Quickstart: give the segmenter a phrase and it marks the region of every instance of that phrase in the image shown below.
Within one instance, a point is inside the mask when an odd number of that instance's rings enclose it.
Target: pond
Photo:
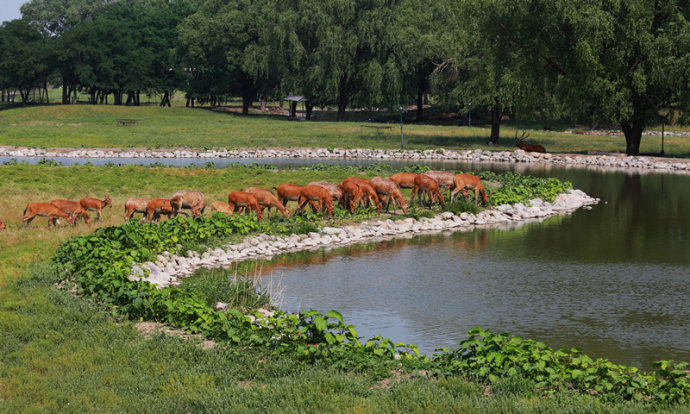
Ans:
[[[690,242],[690,177],[674,175],[600,172],[590,170],[522,166],[525,173],[571,180],[573,186],[603,200],[598,206],[569,215],[526,224],[513,229],[481,229],[444,235],[427,236],[278,258],[263,268],[262,283],[278,287],[281,308],[291,312],[313,308],[323,312],[334,309],[340,310],[365,338],[381,334],[394,340],[417,344],[427,355],[439,347],[456,347],[469,329],[478,325],[496,332],[509,332],[545,342],[552,347],[578,347],[594,357],[607,357],[615,362],[650,368],[652,361],[663,359],[690,360]]]

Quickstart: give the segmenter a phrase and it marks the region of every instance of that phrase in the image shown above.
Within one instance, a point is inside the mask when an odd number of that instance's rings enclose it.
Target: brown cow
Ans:
[[[177,192],[171,197],[170,201],[173,208],[173,217],[175,217],[179,214],[181,209],[192,209],[192,217],[199,217],[204,213],[206,206],[206,201],[204,195],[200,191],[182,190]]]
[[[153,199],[148,201],[146,209],[147,211],[147,219],[150,223],[151,221],[158,222],[161,215],[166,215],[169,220],[173,214],[173,209],[170,200],[166,199]]]
[[[23,228],[29,227],[32,220],[37,216],[41,216],[48,217],[48,228],[51,224],[55,225],[59,218],[66,218],[70,224],[74,224],[75,218],[72,214],[68,214],[51,204],[45,203],[29,203],[23,213]]]
[[[91,221],[89,216],[86,211],[79,202],[68,200],[57,199],[51,201],[50,204],[56,207],[66,213],[73,215],[75,219],[72,225],[76,224],[76,219],[83,218],[85,223],[90,227],[91,225]]]
[[[324,210],[324,203],[328,210],[328,219],[332,218],[332,212],[333,208],[331,194],[324,188],[317,185],[306,185],[300,192],[296,214],[300,213],[306,204],[309,202],[313,210],[316,205],[311,203],[318,203],[321,210]],[[314,211],[318,213],[318,210]]]
[[[235,211],[240,208],[243,207],[249,211],[253,210],[257,213],[258,221],[262,221],[262,212],[259,206],[258,201],[254,195],[246,192],[240,191],[234,191],[229,194],[228,199],[228,204],[231,210]]]
[[[258,202],[262,209],[268,209],[268,214],[270,218],[270,211],[271,207],[274,207],[280,211],[286,218],[290,218],[290,213],[276,197],[271,191],[255,187],[249,187],[244,191],[255,196]]]
[[[110,196],[106,195],[103,201],[93,198],[83,198],[80,200],[80,204],[85,210],[90,211],[97,211],[97,220],[102,222],[102,215],[101,210],[106,207],[112,207],[112,201]]]
[[[467,200],[468,194],[468,189],[474,190],[475,195],[475,205],[477,205],[479,196],[481,195],[484,207],[487,205],[488,198],[484,189],[484,187],[479,177],[468,174],[458,174],[455,178],[455,188],[451,195],[451,203],[459,191],[462,192],[463,197]]]
[[[376,176],[369,180],[381,199],[389,198],[388,199],[386,210],[388,213],[391,200],[395,200],[399,204],[402,209],[404,214],[408,214],[408,205],[401,192],[399,187],[396,182],[388,178]]]
[[[445,202],[443,196],[439,191],[439,187],[437,181],[430,177],[422,174],[415,176],[414,182],[414,186],[412,192],[410,204],[412,205],[414,203],[414,199],[417,193],[420,193],[420,204],[421,202],[421,196],[424,192],[429,195],[431,200],[429,207],[436,202],[436,198],[437,196],[441,205],[445,205]]]

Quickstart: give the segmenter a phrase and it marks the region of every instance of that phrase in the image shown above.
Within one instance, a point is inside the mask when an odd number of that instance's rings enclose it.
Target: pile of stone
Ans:
[[[251,149],[239,150],[217,149],[202,150],[186,149],[134,150],[70,149],[52,150],[15,147],[0,147],[0,156],[9,157],[29,157],[42,158],[61,157],[86,159],[91,158],[151,158],[158,159],[191,158],[213,159],[226,158],[244,158],[273,159],[277,158],[334,159],[407,160],[411,161],[434,160],[464,161],[469,162],[534,163],[581,166],[596,166],[628,169],[632,168],[671,172],[690,172],[690,161],[677,159],[671,160],[640,156],[606,155],[577,155],[529,153],[519,149],[514,151],[462,150],[457,151],[438,149],[421,151],[417,150],[349,149]]]
[[[423,233],[448,231],[469,230],[478,227],[486,227],[537,220],[558,214],[571,212],[579,208],[598,203],[599,199],[592,198],[580,190],[572,190],[567,193],[560,194],[552,204],[538,199],[531,200],[529,204],[501,205],[491,209],[484,210],[477,214],[462,213],[458,215],[448,212],[441,213],[432,218],[408,218],[394,221],[389,219],[358,223],[342,227],[323,227],[319,233],[295,234],[284,236],[262,234],[247,237],[241,243],[213,249],[200,254],[191,250],[186,252],[186,256],[164,252],[158,256],[156,261],[135,264],[129,280],[146,280],[161,287],[179,283],[179,278],[191,276],[199,268],[229,268],[234,263],[247,260],[264,259],[270,260],[274,255],[306,250],[316,250],[326,248],[334,248],[357,243],[366,243],[401,237],[410,237]]]

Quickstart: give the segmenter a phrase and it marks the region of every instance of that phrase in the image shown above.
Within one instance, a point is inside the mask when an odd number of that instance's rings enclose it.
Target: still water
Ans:
[[[287,311],[337,309],[345,315],[346,322],[354,324],[365,339],[379,333],[394,340],[417,344],[422,352],[429,354],[439,347],[456,347],[469,329],[479,325],[492,331],[517,334],[547,343],[551,347],[579,347],[593,357],[607,357],[615,362],[650,368],[652,361],[663,359],[690,360],[690,177],[677,175],[601,172],[591,170],[521,166],[524,173],[570,180],[574,186],[602,200],[599,205],[567,215],[508,229],[493,228],[419,237],[281,257],[264,266],[262,284],[278,286],[280,306]],[[455,165],[459,169],[478,171],[482,166]],[[508,168],[498,165],[493,170]]]

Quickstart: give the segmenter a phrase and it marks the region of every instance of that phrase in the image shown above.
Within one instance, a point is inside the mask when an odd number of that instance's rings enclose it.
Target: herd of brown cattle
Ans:
[[[420,205],[424,203],[423,195],[429,195],[429,206],[438,203],[446,205],[440,187],[449,192],[451,203],[460,192],[466,200],[471,189],[475,192],[475,205],[481,195],[484,206],[488,199],[480,179],[470,174],[456,174],[445,171],[428,171],[422,174],[410,173],[399,173],[388,177],[375,177],[368,179],[352,176],[337,184],[324,181],[312,182],[306,185],[284,184],[274,188],[276,192],[251,186],[244,191],[232,191],[228,197],[228,202],[214,201],[211,205],[211,212],[218,211],[228,214],[254,211],[261,222],[265,208],[270,213],[272,206],[288,218],[291,212],[286,208],[289,201],[297,202],[296,214],[300,214],[308,203],[313,212],[327,211],[328,219],[332,217],[333,201],[353,213],[359,204],[374,205],[379,214],[385,202],[387,212],[392,201],[398,204],[404,213],[408,214],[408,204],[401,192],[402,187],[412,189],[410,204],[414,204],[415,197],[419,196]],[[135,213],[141,213],[144,221],[158,221],[162,215],[173,217],[179,214],[189,215],[181,210],[188,209],[194,217],[202,215],[206,208],[206,200],[202,192],[185,190],[177,192],[169,199],[128,198],[125,203],[125,220],[130,220]],[[57,224],[59,219],[64,218],[73,226],[80,217],[90,227],[91,221],[87,211],[97,211],[98,220],[102,220],[102,209],[113,205],[109,195],[103,200],[84,198],[79,201],[53,200],[49,203],[29,203],[24,211],[23,227],[28,227],[36,216],[48,216],[48,227]],[[5,229],[5,224],[0,221],[0,230]]]

